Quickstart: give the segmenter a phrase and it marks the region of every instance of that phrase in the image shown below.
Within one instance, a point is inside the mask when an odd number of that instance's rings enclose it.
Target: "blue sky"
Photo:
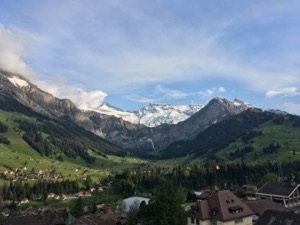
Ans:
[[[134,110],[151,103],[190,104],[205,104],[213,97],[237,98],[264,109],[276,108],[300,115],[300,1],[276,0],[269,1],[253,0],[153,0],[149,1],[127,0],[63,0],[34,0],[0,0],[0,67],[13,72],[22,73],[42,88],[61,98],[69,98],[79,105],[85,104],[96,108],[103,100],[122,109]]]

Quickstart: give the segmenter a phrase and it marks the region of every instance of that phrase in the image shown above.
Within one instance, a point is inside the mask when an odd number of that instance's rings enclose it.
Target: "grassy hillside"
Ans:
[[[211,126],[193,138],[172,143],[169,147],[159,152],[164,159],[176,158],[184,162],[204,160],[206,159],[217,160],[233,161],[237,162],[243,160],[250,162],[281,161],[300,160],[300,117],[291,115],[284,116],[258,110],[249,110],[226,120]]]
[[[218,152],[216,155],[220,158],[227,160],[239,161],[243,159],[250,162],[261,162],[269,160],[275,161],[279,161],[300,160],[300,127],[294,126],[294,122],[290,121],[288,117],[285,117],[285,120],[280,124],[276,124],[271,120],[258,126],[255,130],[263,133],[258,136],[251,138],[246,144],[242,139],[247,135],[245,134],[227,147]],[[244,157],[231,157],[229,153],[234,153],[238,149],[242,149],[247,146],[252,146],[253,150],[245,155]],[[277,150],[271,153],[267,153],[263,151],[264,147],[268,146],[273,143],[274,144],[279,144],[280,146]]]
[[[24,171],[30,171],[33,169],[40,169],[46,172],[55,169],[56,173],[61,173],[64,177],[74,179],[78,175],[83,173],[83,171],[88,170],[88,174],[97,179],[114,171],[118,171],[127,167],[132,167],[143,163],[143,161],[134,158],[126,157],[122,157],[106,154],[99,154],[96,149],[88,150],[87,153],[96,160],[91,163],[84,160],[79,156],[73,157],[67,157],[64,153],[59,151],[59,149],[55,149],[54,153],[49,156],[43,156],[26,143],[26,142],[22,137],[25,131],[19,128],[19,121],[25,121],[34,124],[40,123],[36,117],[32,117],[19,113],[0,110],[0,122],[4,124],[8,127],[8,132],[3,134],[10,142],[10,144],[4,144],[0,143],[0,171],[6,170],[9,168],[18,168]],[[45,138],[50,134],[42,133],[43,138]],[[54,125],[59,127],[61,126],[52,121]],[[92,145],[89,146],[97,146],[97,142]],[[58,156],[62,157],[58,161]]]

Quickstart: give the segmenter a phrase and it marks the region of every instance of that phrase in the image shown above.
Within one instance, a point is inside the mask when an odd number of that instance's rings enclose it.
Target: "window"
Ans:
[[[195,222],[194,218],[191,218],[191,223],[194,224]]]
[[[196,221],[196,225],[200,225],[200,222],[197,218]]]
[[[243,218],[237,218],[239,219],[235,219],[235,224],[238,224],[243,222]]]

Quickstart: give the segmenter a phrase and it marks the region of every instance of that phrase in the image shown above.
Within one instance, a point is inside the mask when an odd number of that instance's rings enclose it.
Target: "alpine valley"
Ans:
[[[0,94],[1,124],[8,128],[8,133],[1,132],[1,140],[7,140],[8,144],[0,144],[1,150],[11,148],[18,142],[18,150],[24,146],[48,157],[79,159],[89,163],[97,163],[96,156],[106,157],[110,155],[121,156],[132,156],[150,159],[166,159],[171,160],[178,157],[184,160],[202,160],[207,159],[237,161],[242,159],[256,161],[300,159],[300,117],[276,110],[262,110],[236,99],[232,101],[221,98],[213,98],[206,106],[198,105],[177,106],[164,104],[152,104],[133,112],[124,111],[105,103],[101,104],[98,108],[90,108],[83,105],[77,107],[73,102],[67,99],[59,99],[42,90],[37,86],[21,76],[4,71],[0,71]]]

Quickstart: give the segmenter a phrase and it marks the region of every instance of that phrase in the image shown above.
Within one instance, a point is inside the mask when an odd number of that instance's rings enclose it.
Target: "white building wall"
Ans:
[[[217,222],[216,225],[250,225],[254,224],[252,222],[252,216],[248,216],[250,217],[244,217],[242,222],[238,223],[237,224],[235,220],[225,221],[227,222],[219,221],[215,221]],[[200,219],[199,224],[200,225],[213,225],[212,220],[208,220],[202,221]],[[194,219],[194,223],[191,222],[191,218],[189,216],[187,219],[187,225],[197,225],[196,220],[197,219]]]

